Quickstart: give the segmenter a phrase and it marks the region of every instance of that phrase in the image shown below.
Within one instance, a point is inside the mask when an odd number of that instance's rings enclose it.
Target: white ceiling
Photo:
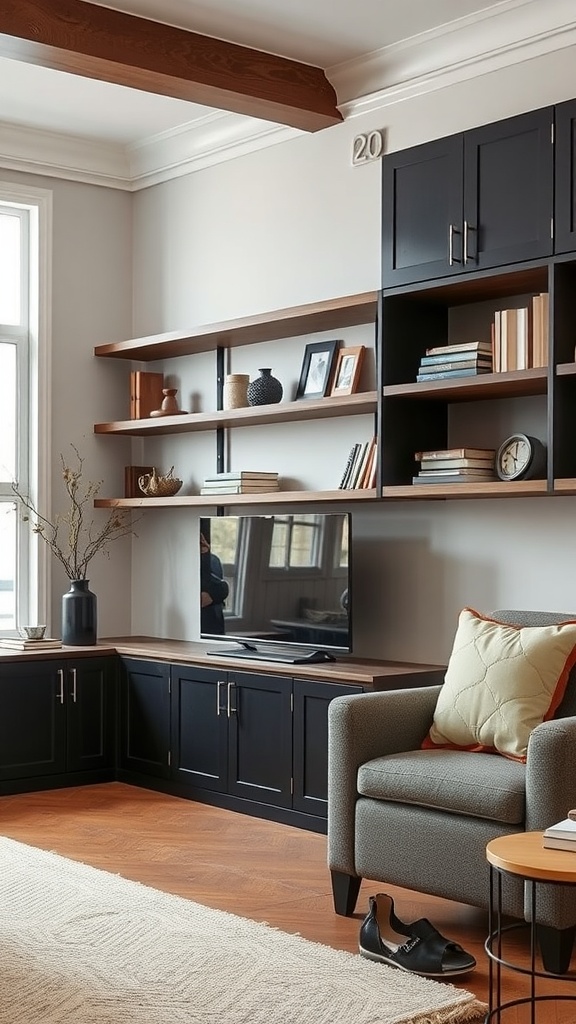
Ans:
[[[478,13],[509,6],[509,2],[496,3],[485,0],[287,0],[141,0],[89,0],[102,6],[270,52],[327,69],[358,59],[364,55]],[[192,103],[133,90],[7,59],[0,59],[0,122],[97,139],[115,143],[133,144],[141,139],[198,120],[209,111]]]
[[[563,47],[576,47],[576,4],[571,0],[361,0],[89,0],[93,3],[321,67],[336,91],[339,109],[346,121],[410,97],[442,88]],[[0,57],[0,167],[68,178],[132,191],[295,137],[299,130],[255,119]]]

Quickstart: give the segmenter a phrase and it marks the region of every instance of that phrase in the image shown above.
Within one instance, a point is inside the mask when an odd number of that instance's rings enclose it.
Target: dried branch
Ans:
[[[83,485],[84,460],[76,447],[72,444],[77,463],[75,467],[68,465],[61,453],[62,476],[70,507],[63,513],[56,515],[53,522],[37,510],[30,496],[21,492],[16,482],[12,482],[12,489],[24,511],[23,519],[30,522],[32,530],[47,544],[53,554],[62,565],[69,580],[86,579],[89,564],[97,554],[102,553],[109,557],[108,546],[114,541],[129,535],[136,536],[130,511],[110,511],[104,524],[98,530],[95,521],[86,522],[86,506],[91,506],[101,487],[103,481],[89,481]]]

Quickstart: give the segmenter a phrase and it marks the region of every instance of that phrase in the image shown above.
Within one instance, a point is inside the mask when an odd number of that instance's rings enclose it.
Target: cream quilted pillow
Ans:
[[[466,607],[460,614],[457,630],[443,685],[439,694],[432,727],[422,747],[455,747],[473,751],[498,752],[510,758],[525,761],[530,732],[543,721],[552,718],[563,697],[571,668],[576,663],[576,621],[538,627],[521,627],[499,623]]]

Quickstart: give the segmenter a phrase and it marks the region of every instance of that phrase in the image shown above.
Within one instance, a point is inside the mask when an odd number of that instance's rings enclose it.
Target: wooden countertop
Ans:
[[[218,650],[218,643],[175,640],[142,636],[122,636],[100,639],[94,647],[69,647],[43,652],[22,652],[0,648],[0,663],[36,660],[72,659],[119,654],[123,656],[151,660],[201,665],[210,668],[224,668],[230,671],[247,671],[273,675],[287,675],[336,683],[350,683],[379,690],[398,687],[407,688],[432,685],[443,682],[445,666],[405,662],[354,658],[350,656],[338,656],[336,661],[298,665],[220,654],[207,654],[208,649]]]

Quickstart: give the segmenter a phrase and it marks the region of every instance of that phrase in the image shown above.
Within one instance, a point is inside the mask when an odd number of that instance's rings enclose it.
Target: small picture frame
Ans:
[[[357,391],[364,354],[366,346],[355,346],[357,347],[341,348],[338,352],[338,356],[332,385],[330,393],[331,396],[350,395]]]
[[[307,344],[306,346],[296,395],[296,399],[316,399],[325,397],[329,389],[335,353],[339,342],[335,340]]]

